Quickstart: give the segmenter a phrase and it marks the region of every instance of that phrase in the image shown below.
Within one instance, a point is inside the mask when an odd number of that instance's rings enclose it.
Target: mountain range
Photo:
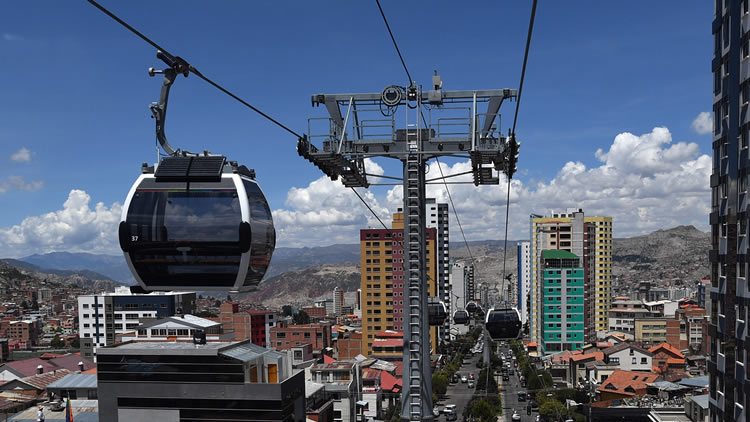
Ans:
[[[266,279],[257,291],[237,296],[242,300],[256,305],[275,306],[289,303],[303,305],[317,298],[329,296],[334,287],[340,287],[347,291],[355,291],[359,286],[359,244],[338,244],[323,247],[288,248],[284,247],[276,248]],[[660,230],[646,235],[613,240],[613,288],[625,291],[635,282],[646,280],[654,281],[655,285],[666,284],[675,285],[704,278],[709,274],[708,265],[709,233],[703,232],[692,226],[680,226],[672,229]],[[135,281],[121,256],[57,252],[33,255],[17,260],[5,259],[6,264],[32,271],[65,277],[77,274],[90,280],[112,280],[129,286]],[[503,272],[515,274],[517,270],[516,241],[508,241],[509,247],[505,253],[502,240],[487,240],[464,243],[450,243],[450,257],[466,263],[474,261],[476,283],[495,283]]]

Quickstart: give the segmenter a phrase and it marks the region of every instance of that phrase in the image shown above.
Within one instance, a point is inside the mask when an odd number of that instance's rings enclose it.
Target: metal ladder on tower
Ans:
[[[432,394],[429,381],[429,353],[425,353],[425,348],[429,348],[429,327],[425,328],[427,319],[424,313],[427,308],[425,287],[425,262],[426,236],[424,211],[425,207],[425,162],[420,152],[421,146],[421,129],[418,113],[414,124],[407,123],[406,138],[408,152],[404,165],[404,212],[405,250],[407,255],[408,295],[408,334],[408,401],[406,409],[410,420],[419,421],[432,415]],[[425,373],[425,365],[428,369]]]

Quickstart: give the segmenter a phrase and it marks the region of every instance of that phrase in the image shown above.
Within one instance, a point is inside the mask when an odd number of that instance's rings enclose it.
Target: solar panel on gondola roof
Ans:
[[[209,156],[207,157],[166,157],[161,160],[155,172],[155,177],[157,182],[203,181],[207,182],[220,181],[226,160],[225,156]]]

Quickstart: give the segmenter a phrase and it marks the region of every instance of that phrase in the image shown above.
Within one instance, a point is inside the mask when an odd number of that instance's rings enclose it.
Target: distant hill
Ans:
[[[318,265],[297,271],[285,272],[267,279],[261,284],[258,291],[245,294],[237,295],[237,299],[252,304],[270,307],[280,307],[286,304],[291,304],[301,306],[309,305],[315,299],[329,296],[335,287],[339,287],[346,291],[356,291],[360,286],[360,273],[359,264],[345,263],[343,264],[330,264]]]
[[[60,270],[71,270],[82,274],[82,271],[87,270],[104,275],[106,279],[110,279],[128,285],[134,285],[135,281],[122,255],[110,255],[83,253],[57,252],[43,254],[36,254],[22,258],[19,260],[39,267]]]
[[[87,269],[75,270],[65,270],[45,268],[23,261],[14,259],[0,259],[0,261],[16,268],[24,269],[32,272],[57,275],[64,277],[79,275],[92,280],[102,280],[118,282],[105,275]]]
[[[692,226],[681,226],[670,229],[660,230],[646,235],[613,240],[613,293],[625,293],[639,281],[652,281],[657,285],[691,283],[709,274],[708,257],[709,233],[702,232]],[[304,305],[319,297],[329,295],[336,285],[352,292],[359,287],[359,244],[339,244],[330,246],[297,248],[281,247],[276,249],[265,281],[260,286],[260,290],[241,296],[248,302],[267,305],[292,303]],[[109,279],[128,284],[135,283],[122,256],[103,255],[80,253],[52,253],[41,255],[33,255],[19,260],[5,260],[12,265],[32,271],[58,275],[62,277],[76,275],[93,280]],[[503,241],[499,240],[469,241],[470,252],[476,265],[475,276],[477,283],[497,283],[503,271]],[[517,270],[516,241],[508,241],[505,272],[515,274]],[[453,241],[451,245],[451,257],[467,263],[472,260],[463,241]]]
[[[301,270],[313,266],[324,264],[355,263],[359,263],[360,259],[359,250],[359,244],[339,244],[329,246],[296,248],[284,247],[276,247],[270,266],[265,278],[270,278],[285,272]]]
[[[35,270],[30,268],[28,263],[20,263],[20,261],[10,260],[0,260],[0,284],[7,289],[12,294],[13,290],[22,286],[34,290],[42,286],[50,287],[54,289],[74,286],[99,291],[113,291],[119,284],[111,280],[107,279],[90,278],[79,273],[73,272],[67,275],[59,274],[43,269]]]

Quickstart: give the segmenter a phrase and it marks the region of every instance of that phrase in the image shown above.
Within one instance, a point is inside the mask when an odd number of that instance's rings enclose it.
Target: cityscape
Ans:
[[[628,11],[608,5],[586,13],[533,0],[504,10],[517,57],[508,62],[489,58],[485,67],[513,66],[513,70],[478,69],[475,78],[449,64],[481,55],[491,27],[468,20],[498,6],[481,2],[458,11],[454,5],[404,5],[376,0],[372,4],[300,5],[234,3],[186,5],[173,13],[199,28],[180,42],[160,3],[150,17],[140,5],[90,0],[43,10],[19,3],[8,6],[10,20],[0,19],[0,54],[19,66],[25,50],[46,52],[54,38],[54,70],[71,66],[72,45],[107,45],[96,53],[120,78],[111,88],[97,69],[66,74],[59,90],[32,88],[48,121],[38,126],[10,107],[26,95],[0,67],[1,112],[12,118],[0,121],[0,309],[0,416],[4,421],[327,422],[407,421],[526,422],[700,422],[747,421],[750,404],[750,347],[746,325],[750,296],[747,280],[747,200],[750,79],[750,7],[747,0],[714,0],[709,8],[673,11],[691,25],[658,27],[656,13],[634,27],[659,35],[625,37],[603,23],[619,12],[629,19],[652,6],[636,3]],[[616,70],[621,98],[610,112],[594,91],[586,111],[599,113],[577,133],[540,106],[558,93],[544,80],[597,80],[584,69],[598,53],[634,59],[646,54],[655,64],[657,84],[676,93],[668,107],[636,88],[646,78],[632,68]],[[416,34],[410,17],[419,13],[452,35],[427,42]],[[556,36],[582,48],[555,76],[548,67],[560,61]],[[576,22],[602,41],[570,34],[564,20]],[[104,154],[85,153],[80,140],[101,137],[102,128],[112,140],[84,142]],[[311,58],[324,51],[344,60],[334,66]],[[34,10],[42,19],[27,31],[19,22]],[[365,79],[331,76],[349,65]],[[660,75],[669,62],[685,71],[669,79]],[[582,102],[561,111],[569,119],[580,116]],[[298,28],[282,36],[278,24],[286,18]],[[246,134],[275,140],[252,148]],[[257,62],[236,47],[254,49],[266,55]],[[315,70],[296,69],[293,56],[314,64]],[[360,48],[366,37],[383,38],[384,44]],[[41,140],[59,125],[60,143]],[[699,40],[707,51],[697,55],[686,40]],[[712,111],[703,84],[713,77]],[[661,63],[662,41],[675,50]],[[93,121],[83,127],[74,122],[80,112]],[[232,53],[241,69],[222,67]],[[371,59],[376,56],[395,68],[378,68]]]

